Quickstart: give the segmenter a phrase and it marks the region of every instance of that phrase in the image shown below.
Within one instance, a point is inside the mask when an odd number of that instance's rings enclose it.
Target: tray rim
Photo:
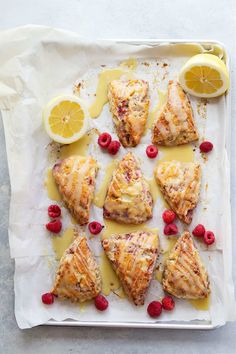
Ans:
[[[220,327],[223,325],[214,325],[209,321],[201,320],[189,321],[179,321],[148,323],[150,322],[130,322],[114,321],[110,322],[106,321],[80,321],[68,319],[61,321],[52,319],[39,326],[54,326],[77,327],[99,327],[103,328],[107,327],[112,328],[139,328],[172,329],[202,330],[212,330]],[[125,39],[110,38],[112,39],[103,38],[96,41],[105,43],[112,42],[119,44],[140,45],[145,45],[156,46],[162,44],[176,44],[181,43],[205,45],[207,44],[220,46],[226,54],[226,65],[229,71],[231,72],[229,51],[223,42],[211,39],[176,39],[172,38],[162,39],[149,38],[139,39]],[[226,122],[227,120],[226,133],[227,136],[225,148],[230,162],[230,155],[231,137],[230,131],[231,125],[231,90],[229,89],[225,95],[226,113]],[[230,171],[229,172],[229,183],[230,181]],[[229,164],[229,168],[231,171],[230,163]],[[231,219],[230,221],[230,228],[231,226]],[[232,254],[230,254],[231,258],[232,260]],[[231,205],[229,210],[231,211]],[[231,233],[231,239],[232,237],[232,231]],[[231,218],[231,213],[230,214],[230,220]]]
[[[119,328],[152,328],[159,329],[157,328],[164,329],[187,329],[194,330],[192,329],[211,330],[220,327],[219,325],[216,326],[212,325],[210,321],[206,321],[202,320],[197,321],[181,322],[178,321],[168,322],[151,323],[147,322],[119,322],[97,321],[86,321],[66,320],[62,321],[50,320],[41,326],[55,326],[78,327],[86,327]]]

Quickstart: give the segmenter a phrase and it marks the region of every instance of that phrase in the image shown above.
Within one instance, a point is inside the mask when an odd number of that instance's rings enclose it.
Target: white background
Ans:
[[[236,2],[232,0],[123,0],[116,1],[106,0],[89,0],[39,0],[0,0],[0,29],[4,29],[25,24],[40,24],[72,30],[87,38],[163,38],[216,39],[225,43],[231,55],[232,65],[231,79],[232,97],[232,154],[231,158],[232,174],[232,197],[233,231],[236,226],[234,211],[236,204],[235,144],[236,126],[234,122],[236,111],[234,107],[236,95],[234,73],[236,66],[235,34],[236,24]],[[172,353],[176,351],[180,353],[200,353],[228,354],[235,353],[236,343],[236,323],[230,324],[211,332],[176,331],[172,330],[128,329],[70,328],[56,328],[42,327],[24,331],[19,330],[15,322],[13,311],[13,263],[10,259],[7,232],[9,196],[10,192],[5,151],[3,130],[1,124],[0,135],[1,142],[0,157],[1,164],[0,181],[0,327],[0,353],[6,354],[11,353],[58,353],[125,353]],[[234,279],[236,279],[236,261],[234,267]],[[234,241],[234,259],[236,254]]]

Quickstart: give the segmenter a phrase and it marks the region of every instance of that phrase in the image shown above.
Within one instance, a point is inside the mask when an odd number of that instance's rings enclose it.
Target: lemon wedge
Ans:
[[[224,94],[229,87],[229,74],[225,64],[220,58],[214,55],[210,54],[198,54],[189,59],[184,65],[181,70],[179,74],[179,81],[184,90],[189,93],[193,95],[198,97],[209,98],[216,97]]]
[[[55,98],[50,101],[46,106],[43,111],[43,120],[46,131],[51,138],[55,141],[64,144],[69,144],[74,142],[81,138],[86,132],[88,127],[88,114],[87,109],[82,100],[75,96],[71,95],[63,95]]]

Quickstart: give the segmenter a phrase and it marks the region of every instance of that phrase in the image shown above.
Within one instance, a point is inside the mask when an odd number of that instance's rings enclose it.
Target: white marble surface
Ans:
[[[232,95],[232,153],[231,157],[232,175],[231,190],[232,194],[233,228],[236,227],[234,212],[236,205],[236,146],[235,141],[236,131],[235,116],[236,118],[235,99],[236,93],[234,73],[236,66],[236,50],[235,45],[236,23],[236,4],[235,0],[100,0],[40,0],[0,0],[1,15],[0,29],[27,24],[40,24],[63,28],[76,31],[82,36],[90,38],[163,38],[216,39],[225,43],[231,55],[232,65],[231,79]],[[83,354],[106,353],[170,353],[176,352],[193,354],[197,353],[232,354],[236,352],[236,321],[211,332],[193,331],[118,329],[41,327],[23,331],[18,329],[15,321],[13,309],[13,277],[14,265],[9,256],[9,250],[7,234],[9,197],[10,191],[3,130],[1,120],[0,141],[1,145],[0,154],[1,167],[0,180],[0,317],[0,354],[43,353],[79,353]],[[233,269],[235,282],[236,280],[236,262],[234,262]],[[236,242],[234,241],[233,254],[235,260],[236,254]]]

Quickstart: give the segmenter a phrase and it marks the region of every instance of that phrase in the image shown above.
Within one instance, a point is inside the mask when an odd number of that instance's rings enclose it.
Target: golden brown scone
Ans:
[[[85,157],[79,156],[72,156],[63,160],[55,165],[52,172],[60,193],[66,206],[78,222],[80,225],[87,224],[89,220],[89,214],[91,202],[92,201],[95,187],[95,180],[98,170],[98,166],[96,160],[89,156]]]
[[[154,173],[156,180],[165,199],[171,208],[177,215],[179,218],[187,224],[190,224],[192,220],[192,213],[198,202],[199,198],[201,179],[201,169],[199,164],[191,162],[187,163],[176,161],[160,162],[154,171]]]
[[[192,108],[189,100],[187,96],[178,82],[174,81],[169,81],[168,87],[167,100],[166,104],[163,107],[156,121],[153,126],[152,139],[153,144],[168,146],[172,146],[184,144],[197,140],[198,140],[198,135],[195,123],[194,121]]]
[[[124,290],[131,301],[133,301],[135,305],[143,305],[145,300],[146,293],[150,284],[159,249],[159,239],[157,234],[151,232],[140,231],[131,233],[111,235],[109,238],[102,241],[102,245],[106,254],[119,278],[124,289]]]
[[[144,132],[149,110],[148,83],[142,80],[129,80],[125,81],[121,80],[113,80],[108,86],[108,98],[111,112],[113,116],[113,121],[120,141],[124,147],[135,147],[139,142]]]
[[[132,153],[127,153],[119,164],[116,170],[115,170],[110,184],[108,190],[103,209],[103,214],[105,218],[128,224],[139,224],[144,222],[151,218],[152,218],[153,200],[150,191],[149,185],[143,176],[137,161]]]
[[[87,243],[85,236],[78,236],[65,252],[60,261],[52,293],[59,298],[82,302],[89,300],[97,296],[101,290],[101,279],[98,265],[97,264]]]
[[[178,240],[170,254],[166,262],[164,269],[162,281],[164,291],[165,291],[179,298],[188,299],[195,299],[206,298],[210,293],[210,285],[207,272],[200,258],[198,251],[194,245],[193,241],[189,232],[184,232]]]

